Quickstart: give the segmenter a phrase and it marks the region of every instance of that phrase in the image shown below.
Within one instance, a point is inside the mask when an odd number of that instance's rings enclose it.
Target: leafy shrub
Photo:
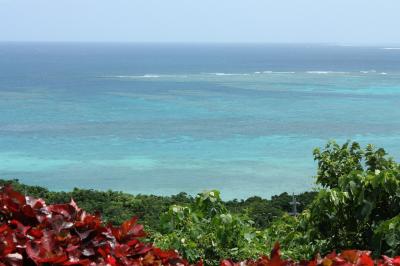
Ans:
[[[0,265],[108,265],[187,265],[189,264],[174,251],[165,251],[139,241],[145,234],[141,225],[137,224],[135,218],[124,222],[119,228],[111,225],[104,226],[98,215],[91,215],[82,210],[72,201],[68,204],[46,205],[43,200],[24,196],[14,191],[10,186],[0,189]]]
[[[169,211],[161,217],[162,231],[154,239],[157,246],[178,249],[190,262],[194,262],[203,259],[206,265],[217,265],[222,258],[231,258],[235,260],[241,260],[247,258],[254,258],[269,250],[265,243],[264,235],[262,231],[257,231],[252,225],[252,221],[245,217],[230,213],[222,203],[218,191],[214,190],[200,194],[195,198],[195,203],[187,206],[181,206],[175,205],[170,207]]]
[[[386,252],[393,254],[397,252],[400,242],[397,238],[390,237],[393,227],[398,228],[398,219],[390,220],[400,214],[400,166],[391,159],[382,148],[378,149],[369,144],[365,149],[361,149],[358,143],[346,143],[341,146],[331,141],[322,152],[318,148],[314,153],[319,166],[317,177],[317,183],[323,186],[310,208],[309,229],[312,230],[311,239],[318,239],[327,240],[324,252],[334,248],[339,249],[355,248],[360,249],[373,248],[377,253]]]
[[[381,223],[379,225],[374,231],[374,236],[376,243],[377,249],[376,253],[383,251],[387,254],[392,256],[400,254],[400,215]]]
[[[283,257],[298,260],[305,260],[314,257],[322,248],[326,244],[326,240],[320,240],[312,239],[309,231],[307,227],[308,226],[309,212],[305,211],[297,217],[287,215],[287,214],[273,222],[265,231],[265,236],[264,236],[268,249],[272,249],[277,241],[283,245],[282,253]]]

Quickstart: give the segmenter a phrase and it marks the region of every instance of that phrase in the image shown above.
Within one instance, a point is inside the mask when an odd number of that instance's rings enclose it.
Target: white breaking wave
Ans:
[[[379,74],[383,75],[387,75],[387,73],[386,72],[382,72]]]
[[[369,70],[367,71],[361,71],[359,72],[365,74],[372,73],[376,73],[376,70]]]
[[[131,78],[157,78],[161,77],[160,75],[150,74],[146,74],[144,75],[130,76],[126,76],[124,77]]]
[[[388,47],[386,48],[381,48],[384,50],[400,50],[400,47]]]
[[[158,78],[162,77],[160,75],[146,74],[144,75],[122,75],[106,76],[101,77],[104,78],[113,78],[128,79],[132,79],[149,78]]]
[[[209,74],[219,76],[248,76],[252,74],[247,73],[228,73],[218,72],[216,73],[206,73]],[[262,71],[257,71],[252,73],[253,74],[294,74],[297,72],[287,71],[266,71],[260,72]]]
[[[215,73],[207,73],[209,74],[219,76],[247,76],[250,74],[246,73],[226,73],[219,72]]]
[[[297,72],[289,71],[263,71],[264,74],[294,74]]]
[[[328,71],[307,71],[307,73],[312,74],[328,74],[332,72]]]
[[[305,73],[312,74],[346,74],[350,72],[336,71],[308,71]]]
[[[146,74],[147,75],[140,76],[138,77],[149,78],[158,78],[162,76],[158,75]]]

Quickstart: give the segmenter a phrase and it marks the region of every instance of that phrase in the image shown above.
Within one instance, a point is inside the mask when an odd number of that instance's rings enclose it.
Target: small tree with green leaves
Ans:
[[[220,198],[218,191],[214,190],[197,195],[194,204],[183,206],[173,205],[161,218],[162,229],[160,234],[154,235],[154,239],[157,246],[176,249],[188,259],[193,262],[203,259],[206,265],[219,265],[220,259],[229,258],[238,261],[248,258],[254,258],[263,253],[268,252],[263,232],[256,230],[252,225],[252,221],[245,217],[235,214],[231,214],[225,207]]]
[[[389,224],[397,223],[398,219],[393,220],[400,212],[400,166],[392,160],[382,148],[377,149],[370,144],[363,150],[357,142],[348,142],[341,146],[333,142],[329,142],[323,151],[316,149],[313,154],[318,163],[317,184],[323,186],[316,199],[311,205],[310,210],[309,224],[312,229],[312,239],[323,239],[328,241],[325,249],[345,249],[349,248],[366,249],[374,248],[378,252],[390,251],[390,247],[400,246],[400,241],[388,241],[388,230],[396,226],[388,226],[388,220],[392,220]]]

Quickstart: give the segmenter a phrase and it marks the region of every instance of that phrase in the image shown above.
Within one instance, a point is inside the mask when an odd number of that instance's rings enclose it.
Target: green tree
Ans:
[[[219,265],[220,260],[226,258],[231,258],[238,261],[248,258],[254,258],[261,254],[269,251],[265,243],[264,233],[256,230],[252,225],[252,221],[245,217],[235,214],[231,214],[227,209],[221,200],[218,191],[213,190],[208,192],[202,193],[197,196],[194,203],[186,206],[173,205],[161,218],[162,228],[161,233],[154,235],[155,245],[165,248],[172,248],[176,249],[188,259],[193,262],[203,259],[206,265]]]
[[[319,167],[316,182],[323,187],[319,192],[317,197],[310,207],[310,215],[309,222],[313,239],[327,240],[326,250],[331,249],[346,249],[350,248],[365,249],[373,249],[378,252],[384,252],[389,251],[388,245],[384,243],[388,236],[385,232],[387,221],[397,216],[400,212],[400,167],[386,153],[382,148],[377,149],[369,144],[365,149],[361,149],[359,144],[355,142],[348,142],[341,146],[331,141],[322,152],[316,148],[314,155]],[[390,246],[395,246],[392,242]]]

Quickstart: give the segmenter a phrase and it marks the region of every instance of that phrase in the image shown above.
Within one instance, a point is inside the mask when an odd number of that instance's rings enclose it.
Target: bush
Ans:
[[[340,146],[331,141],[322,152],[317,149],[314,153],[319,166],[317,178],[317,183],[323,186],[310,208],[310,216],[309,221],[313,239],[322,239],[328,241],[324,251],[332,249],[345,249],[349,248],[366,249],[373,248],[376,253],[386,252],[390,254],[396,254],[400,241],[396,238],[391,237],[393,230],[399,228],[396,216],[400,214],[400,166],[391,159],[382,148],[378,149],[369,144],[364,150],[356,143],[346,143]]]
[[[235,260],[242,260],[246,258],[255,258],[261,254],[265,253],[268,249],[265,243],[264,235],[262,231],[257,231],[252,225],[252,221],[245,217],[230,213],[225,207],[220,199],[219,192],[215,190],[199,194],[192,205],[184,206],[172,205],[169,210],[161,219],[162,228],[161,233],[156,236],[154,240],[157,246],[173,248],[179,250],[190,262],[194,262],[203,259],[206,265],[218,265],[219,261],[224,258],[231,258]]]
[[[0,192],[0,265],[112,265],[188,265],[188,262],[183,259],[174,251],[165,251],[154,247],[150,244],[145,244],[139,240],[145,236],[142,225],[137,224],[135,218],[126,221],[120,226],[104,225],[98,215],[91,215],[80,209],[73,200],[68,204],[47,205],[43,200],[30,197],[25,197],[8,186],[2,188]]]

